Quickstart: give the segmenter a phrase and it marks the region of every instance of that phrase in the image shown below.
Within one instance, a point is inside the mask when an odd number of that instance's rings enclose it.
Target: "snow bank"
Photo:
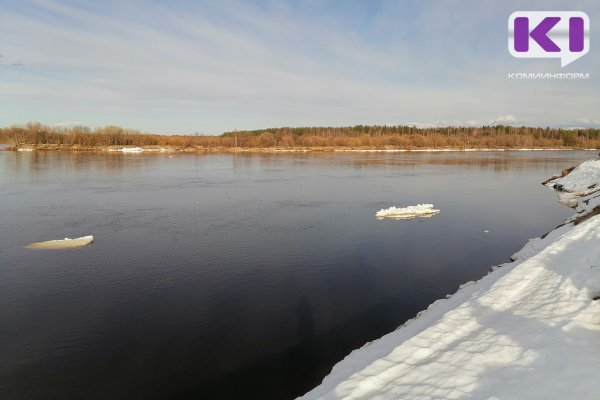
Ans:
[[[600,160],[589,160],[579,165],[568,174],[565,176],[551,181],[547,184],[558,190],[573,193],[577,192],[585,195],[588,191],[596,189],[596,190],[600,189]]]
[[[576,208],[581,202],[581,197],[592,194],[600,190],[600,160],[589,160],[579,165],[569,173],[562,177],[548,181],[546,185],[554,188],[559,191],[558,196],[560,203],[570,207]]]
[[[84,246],[93,242],[93,235],[81,237],[73,239],[67,238],[61,240],[53,240],[41,242],[32,243],[24,247],[35,249],[63,249],[80,247]]]
[[[597,399],[600,374],[600,215],[594,215],[600,208],[600,194],[578,195],[576,207],[580,212],[552,232],[531,241],[511,258],[517,261],[504,264],[477,282],[463,285],[457,293],[444,300],[439,300],[395,331],[353,352],[334,367],[322,384],[305,395],[302,399],[452,399],[460,398],[489,399]],[[600,180],[599,164],[587,162],[575,176],[560,178],[568,190],[579,191],[592,185]],[[583,215],[593,216],[584,221]]]
[[[412,218],[422,216],[426,217],[430,217],[440,212],[440,210],[434,209],[432,204],[417,204],[419,205],[405,207],[403,208],[391,207],[387,209],[382,209],[375,214],[376,217],[381,219],[384,218],[392,218],[401,219]]]

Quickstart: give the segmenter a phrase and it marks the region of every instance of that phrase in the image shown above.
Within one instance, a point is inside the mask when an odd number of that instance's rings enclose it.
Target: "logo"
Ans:
[[[562,68],[588,53],[589,49],[589,34],[590,24],[589,17],[584,12],[574,11],[518,11],[511,14],[508,21],[508,47],[511,55],[518,58],[560,58]]]

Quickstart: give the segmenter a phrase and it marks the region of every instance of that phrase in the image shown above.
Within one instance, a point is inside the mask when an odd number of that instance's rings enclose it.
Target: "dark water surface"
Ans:
[[[573,212],[557,203],[552,192],[538,183],[565,167],[595,156],[594,152],[530,152],[303,154],[142,155],[136,154],[16,153],[3,151],[0,155],[0,399],[106,399],[295,398],[319,383],[335,363],[354,349],[396,328],[435,300],[455,291],[459,284],[484,276],[491,265],[504,262],[528,240],[551,229]],[[442,212],[433,218],[399,221],[374,219],[374,213],[382,207],[411,205],[431,201]],[[78,250],[36,251],[23,248],[29,242],[80,236],[94,234],[96,243]]]

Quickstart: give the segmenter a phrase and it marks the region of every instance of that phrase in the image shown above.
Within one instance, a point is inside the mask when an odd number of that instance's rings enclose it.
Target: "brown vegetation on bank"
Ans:
[[[51,127],[37,123],[31,123],[26,125],[0,128],[0,142],[7,143],[14,147],[29,146],[48,149],[63,148],[80,148],[85,149],[115,146],[158,146],[182,149],[226,149],[230,148],[263,149],[273,148],[282,149],[316,148],[324,150],[330,148],[367,149],[443,149],[488,148],[497,149],[534,148],[600,148],[600,129],[563,130],[559,129],[503,126],[424,128],[409,126],[368,126],[340,127],[280,128],[250,131],[227,132],[219,136],[197,135],[163,135],[149,134],[113,126],[91,129],[84,127],[73,127],[67,128]]]
[[[574,170],[575,168],[575,166],[571,166],[573,167],[567,167],[562,170],[560,175],[556,175],[549,178],[543,182],[542,181],[542,185],[545,185],[551,181],[564,177]]]
[[[582,216],[577,217],[574,221],[574,225],[577,225],[593,217],[593,216],[600,215],[600,205],[599,205],[586,214]]]

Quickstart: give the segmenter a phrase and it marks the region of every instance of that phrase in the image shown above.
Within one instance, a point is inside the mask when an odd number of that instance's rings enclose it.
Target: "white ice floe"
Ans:
[[[600,215],[595,215],[600,208],[600,192],[578,196],[576,207],[579,213],[551,232],[530,242],[511,258],[516,261],[492,268],[492,272],[477,282],[463,285],[455,295],[435,302],[397,330],[353,352],[334,367],[322,384],[305,395],[303,399],[502,399],[598,399],[598,384],[600,377]],[[600,180],[600,163],[587,162],[574,176],[568,175],[560,180],[569,190],[578,191],[587,188]]]
[[[429,217],[434,215],[440,212],[440,210],[434,209],[432,204],[419,204],[415,206],[402,207],[404,208],[391,207],[386,209],[382,209],[374,215],[378,218],[387,218],[404,219],[418,217]]]
[[[90,235],[72,239],[68,238],[60,240],[53,240],[41,242],[32,243],[24,247],[35,249],[63,249],[80,247],[84,246],[93,242],[93,237],[94,236]]]

